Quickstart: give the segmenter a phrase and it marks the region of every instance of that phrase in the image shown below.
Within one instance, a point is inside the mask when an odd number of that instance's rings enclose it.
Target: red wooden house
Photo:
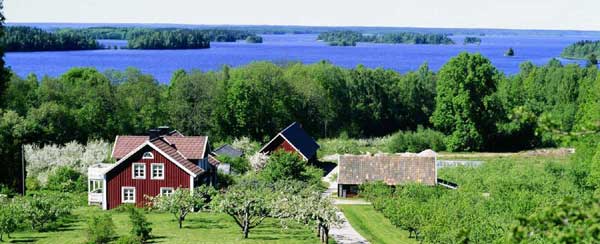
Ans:
[[[299,123],[294,122],[280,132],[270,141],[262,148],[258,152],[263,153],[269,154],[275,151],[280,150],[284,150],[288,152],[294,152],[299,154],[303,159],[307,161],[312,162],[317,160],[317,151],[320,147],[313,138],[304,131]]]
[[[146,203],[145,196],[170,195],[176,188],[187,188],[191,190],[196,186],[203,184],[216,185],[216,176],[218,161],[209,154],[208,137],[204,136],[184,136],[176,131],[168,131],[168,127],[150,130],[149,136],[117,136],[111,156],[118,161],[114,164],[107,165],[94,175],[90,175],[90,191],[89,200],[90,204],[96,203],[101,204],[103,209],[112,209],[123,203],[131,203],[141,207]]]

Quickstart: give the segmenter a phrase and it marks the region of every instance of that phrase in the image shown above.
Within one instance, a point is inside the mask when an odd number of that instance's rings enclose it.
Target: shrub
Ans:
[[[235,179],[232,175],[226,174],[224,174],[220,172],[218,172],[217,175],[217,186],[220,188],[226,188],[231,185],[235,184]]]
[[[63,192],[82,192],[86,191],[87,185],[86,178],[84,175],[70,167],[66,166],[61,166],[55,170],[55,172],[48,177],[47,189],[51,190]]]
[[[64,217],[70,214],[71,210],[74,206],[74,202],[71,196],[67,194],[58,194],[46,193],[43,195],[36,195],[25,198],[23,208],[23,213],[26,219],[30,221],[32,230],[42,231],[46,229],[47,225],[56,222],[59,218]]]
[[[93,243],[100,244],[107,243],[112,240],[115,235],[114,224],[111,216],[108,212],[103,214],[97,215],[92,216],[88,221],[88,225],[87,232],[88,243]]]
[[[0,184],[0,195],[2,195],[8,198],[11,198],[16,195],[16,192],[12,188],[7,186],[3,184]]]
[[[230,165],[232,173],[243,174],[250,170],[251,166],[249,160],[244,157],[240,157],[234,158],[226,156],[219,156],[218,159],[221,163],[226,163]]]
[[[298,154],[292,153],[287,152],[283,150],[278,150],[271,155],[270,155],[264,168],[260,173],[261,177],[268,182],[275,182],[281,180],[305,180],[306,176],[304,175],[306,171],[307,164]]]
[[[420,127],[415,131],[400,131],[392,135],[391,139],[388,146],[388,150],[395,153],[400,152],[419,152],[427,149],[431,149],[435,151],[442,151],[446,149],[444,142],[445,136],[440,132],[429,129],[424,129]]]
[[[138,244],[142,243],[142,242],[139,237],[128,235],[127,236],[123,236],[118,239],[117,239],[116,243],[119,244]]]
[[[27,177],[26,180],[26,189],[29,191],[37,191],[41,189],[42,187],[40,181],[36,178],[31,177]]]
[[[129,211],[129,217],[132,225],[131,234],[143,243],[150,239],[150,234],[152,230],[151,226],[150,228],[151,223],[147,220],[144,214],[139,210],[137,208],[131,207]]]

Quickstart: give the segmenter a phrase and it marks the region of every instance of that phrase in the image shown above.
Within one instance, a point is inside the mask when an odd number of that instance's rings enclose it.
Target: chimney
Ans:
[[[158,129],[150,129],[148,132],[149,140],[153,140],[159,137],[160,135],[160,130]]]
[[[168,126],[159,126],[157,129],[159,130],[159,134],[160,136],[167,135],[170,131],[170,127]]]

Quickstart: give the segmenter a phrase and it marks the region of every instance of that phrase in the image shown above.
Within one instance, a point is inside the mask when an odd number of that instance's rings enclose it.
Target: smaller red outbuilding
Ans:
[[[284,150],[288,152],[294,152],[299,154],[303,159],[307,161],[312,162],[317,160],[317,151],[319,147],[315,140],[304,131],[299,123],[294,122],[280,132],[270,141],[262,148],[258,152],[263,153],[269,154],[275,151],[280,150]]]

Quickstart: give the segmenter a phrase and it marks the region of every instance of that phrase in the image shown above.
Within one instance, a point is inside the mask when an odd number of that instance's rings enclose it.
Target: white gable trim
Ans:
[[[204,147],[202,157],[203,160],[205,157],[206,154],[207,156],[207,150],[208,140],[208,136],[206,136],[204,142]]]
[[[115,168],[124,162],[133,155],[144,147],[146,146],[150,146],[151,147],[169,160],[187,173],[192,177],[196,177],[197,175],[179,163],[174,159],[167,154],[149,141],[145,141],[145,142],[132,151],[122,158],[111,167],[105,171],[104,175],[108,174],[110,172]]]
[[[262,153],[266,148],[268,146],[276,139],[280,136],[286,141],[306,160],[308,160],[308,158],[290,141],[281,133],[278,133],[275,137],[259,150],[260,153]]]
[[[281,133],[279,133],[274,137],[266,144],[261,148],[258,152],[262,153],[266,148],[268,146],[274,141],[277,137],[282,136]]]
[[[115,158],[114,157],[114,153],[116,146],[119,136],[117,135],[113,144],[113,146],[111,152],[111,157]]]
[[[295,145],[290,141],[282,134],[281,135],[285,140],[286,141],[306,160],[308,160],[308,159],[301,151],[297,149]]]

